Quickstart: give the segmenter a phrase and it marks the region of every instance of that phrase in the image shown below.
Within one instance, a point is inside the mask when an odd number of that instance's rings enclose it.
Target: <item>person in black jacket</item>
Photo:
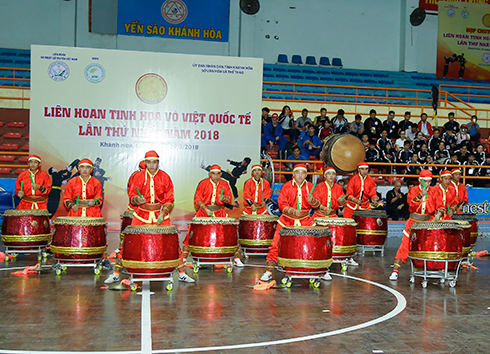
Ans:
[[[392,217],[392,220],[397,221],[400,217],[407,221],[408,217],[408,210],[407,195],[401,192],[401,181],[395,181],[393,189],[387,192],[386,196],[387,206],[387,210],[388,214]]]
[[[47,208],[51,219],[58,209],[61,196],[61,187],[63,183],[71,178],[73,168],[78,165],[79,160],[77,159],[64,169],[59,171],[53,167],[48,168],[48,174],[51,175],[52,181],[52,185],[51,190],[48,197]]]
[[[410,143],[409,141],[405,141],[403,148],[403,149],[398,152],[396,162],[399,164],[404,164],[409,163],[413,154],[413,153],[410,149]],[[397,166],[397,173],[400,174],[403,172],[403,167],[399,166]]]
[[[389,135],[387,135],[389,139],[395,139],[399,138],[398,129],[398,124],[395,120],[394,122],[395,112],[391,110],[390,112],[389,110],[388,119],[383,122],[382,129],[386,130],[388,134]]]
[[[370,116],[365,120],[364,125],[365,130],[366,134],[368,134],[370,141],[376,142],[378,138],[379,138],[381,134],[382,124],[380,120],[376,117],[376,110],[372,109],[371,111],[370,109]]]

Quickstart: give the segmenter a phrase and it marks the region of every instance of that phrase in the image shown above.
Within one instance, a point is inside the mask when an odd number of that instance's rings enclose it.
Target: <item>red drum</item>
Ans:
[[[461,227],[457,224],[453,222],[415,222],[410,229],[410,234],[409,257],[418,259],[412,259],[414,268],[424,268],[424,260],[435,260],[426,262],[427,269],[433,269],[438,270],[446,268],[444,262],[449,260],[447,269],[453,270],[457,268],[459,262],[457,261],[462,259],[463,255],[462,251],[463,247],[463,232]],[[437,260],[440,262],[435,262]]]
[[[310,226],[299,226],[297,227],[283,227],[280,232],[278,263],[282,268],[284,273],[291,276],[318,276],[324,274],[332,263],[332,248],[331,233],[329,229],[324,227]]]
[[[326,217],[322,218],[314,218],[316,225],[330,228],[333,245],[332,255],[334,260],[341,260],[350,259],[355,254],[357,249],[356,228],[357,223],[353,219],[347,218]]]
[[[467,257],[469,253],[471,250],[471,226],[469,222],[460,220],[453,220],[451,221],[455,223],[462,228],[463,234],[463,247],[462,249],[463,257]],[[450,220],[446,220],[445,222],[451,222]]]
[[[12,209],[10,210],[5,210],[2,227],[2,234],[1,239],[7,247],[11,247],[14,250],[39,250],[40,247],[47,246],[51,236],[49,222],[49,214],[47,210],[41,209],[20,210]]]
[[[358,223],[356,231],[357,233],[357,245],[379,246],[383,246],[386,240],[388,232],[387,215],[384,210],[356,210],[353,214],[353,219]]]
[[[59,217],[54,220],[55,227],[53,237],[51,244],[51,250],[54,254],[55,259],[65,260],[71,263],[91,263],[95,260],[101,259],[106,251],[106,222],[103,218],[87,217]]]
[[[139,278],[168,278],[177,266],[179,262],[179,231],[176,226],[170,225],[130,225],[125,228],[123,232],[122,264],[126,269],[129,274]]]
[[[475,247],[474,246],[477,240],[478,234],[478,219],[476,215],[477,214],[453,214],[452,220],[456,220],[465,221],[469,222],[471,227],[470,229],[471,243],[471,247]]]
[[[121,225],[121,237],[123,233],[123,232],[127,226],[131,225],[133,217],[134,212],[129,210],[126,210],[121,216],[122,220]]]
[[[238,226],[239,222],[235,219],[226,217],[194,217],[189,223],[190,227],[189,242],[189,250],[192,256],[200,261],[211,263],[228,262],[233,258],[238,248]]]
[[[238,241],[239,245],[249,253],[260,253],[267,252],[267,248],[271,245],[277,224],[278,217],[273,215],[244,215],[239,216],[239,237]]]

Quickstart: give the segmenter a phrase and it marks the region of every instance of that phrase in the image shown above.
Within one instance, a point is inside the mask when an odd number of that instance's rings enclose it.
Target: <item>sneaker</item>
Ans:
[[[179,281],[189,283],[194,283],[195,281],[194,279],[189,276],[185,273],[179,273]]]
[[[235,258],[234,261],[234,266],[239,267],[244,267],[244,265],[241,260],[240,258]]]
[[[113,273],[103,282],[106,284],[110,284],[121,281],[120,280],[120,278],[119,274],[115,273]]]
[[[267,271],[261,276],[260,280],[266,282],[267,282],[271,281],[273,277],[272,272],[268,271]]]
[[[327,281],[331,281],[332,279],[332,278],[328,272],[326,272],[322,277],[321,275],[321,279]]]
[[[394,281],[396,281],[398,278],[398,272],[394,272],[390,275],[389,280]]]
[[[351,258],[346,262],[348,264],[346,265],[353,266],[358,266],[359,264]]]

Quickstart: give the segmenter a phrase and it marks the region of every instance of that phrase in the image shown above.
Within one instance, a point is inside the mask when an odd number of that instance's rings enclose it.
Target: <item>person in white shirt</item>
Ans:
[[[396,140],[395,145],[395,149],[398,151],[402,149],[403,149],[404,143],[407,139],[406,138],[406,132],[403,130],[401,130],[399,134],[401,136]]]

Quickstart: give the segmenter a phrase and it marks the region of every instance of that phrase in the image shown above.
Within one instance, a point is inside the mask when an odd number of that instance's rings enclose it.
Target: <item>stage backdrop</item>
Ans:
[[[485,80],[490,81],[490,5],[461,2],[446,2],[440,1],[438,5],[438,34],[437,57],[437,69],[436,76],[439,77],[476,80]]]
[[[30,151],[43,157],[42,168],[52,175],[54,185],[63,189],[67,179],[77,172],[71,167],[76,165],[78,159],[88,157],[97,165],[93,175],[103,182],[105,196],[103,214],[113,228],[120,224],[120,215],[126,208],[128,200],[126,190],[128,179],[148,150],[156,150],[160,155],[160,167],[172,177],[175,190],[175,206],[170,218],[181,228],[194,215],[193,198],[198,181],[207,177],[206,166],[217,163],[222,169],[232,171],[234,166],[228,160],[240,162],[247,156],[252,159],[249,169],[239,179],[230,179],[237,185],[241,205],[243,184],[250,175],[250,166],[259,163],[261,98],[263,63],[261,59],[124,51],[83,48],[31,46],[31,59]],[[56,200],[59,189],[55,188],[50,196],[52,205]],[[235,208],[229,215],[238,216],[242,212]],[[64,208],[60,205],[57,215],[66,215]]]

